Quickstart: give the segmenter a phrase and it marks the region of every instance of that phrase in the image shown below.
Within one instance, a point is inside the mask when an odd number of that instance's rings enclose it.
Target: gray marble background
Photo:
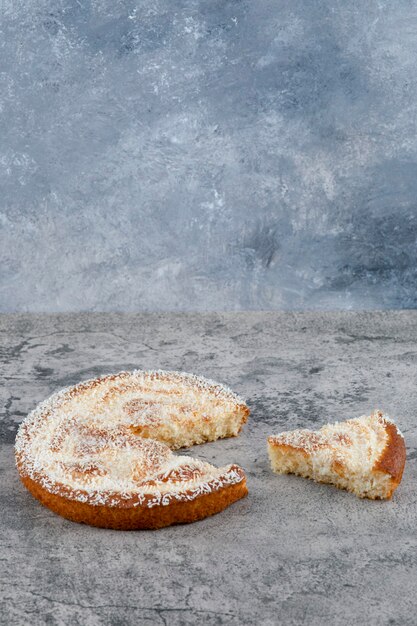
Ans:
[[[1,0],[0,31],[0,311],[313,309],[415,307],[417,303],[417,134],[417,1],[291,0],[143,0]]]

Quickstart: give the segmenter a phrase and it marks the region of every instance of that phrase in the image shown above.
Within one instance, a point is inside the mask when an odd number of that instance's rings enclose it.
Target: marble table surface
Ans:
[[[131,314],[9,315],[0,317],[1,382],[0,459],[0,624],[44,625],[229,625],[417,624],[417,491],[416,487],[417,431],[416,420],[417,312],[404,312],[328,313]],[[162,368],[194,372],[224,382],[246,398],[253,414],[239,437],[193,448],[194,456],[220,465],[235,461],[246,469],[250,495],[220,514],[197,523],[153,531],[126,532],[97,529],[69,522],[42,507],[21,485],[14,466],[13,445],[17,425],[36,404],[58,388],[101,374],[136,368]],[[324,422],[358,416],[378,407],[397,419],[406,439],[408,458],[402,483],[390,502],[363,501],[347,493],[295,477],[272,475],[268,464],[265,441],[268,434],[302,426],[315,428]]]

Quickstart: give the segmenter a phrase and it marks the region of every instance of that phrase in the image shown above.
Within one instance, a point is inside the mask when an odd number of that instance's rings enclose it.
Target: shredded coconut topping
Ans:
[[[338,457],[343,458],[346,463],[363,468],[367,471],[374,465],[380,451],[384,447],[387,436],[385,426],[387,424],[392,424],[396,427],[398,434],[402,436],[394,421],[377,409],[371,415],[326,425],[317,431],[302,429],[284,432],[278,435],[269,437],[268,441],[273,446],[286,446],[304,451],[308,454],[314,454],[320,464],[324,466],[329,465]]]
[[[198,420],[211,426],[240,411],[246,416],[247,408],[243,401],[229,389],[215,382],[190,374],[174,372],[136,370],[93,379],[57,392],[31,412],[20,426],[15,445],[17,463],[20,473],[38,482],[49,491],[79,501],[97,505],[120,506],[121,501],[133,506],[168,505],[171,501],[192,500],[199,496],[242,481],[244,477],[243,471],[236,465],[218,468],[193,458],[175,455],[163,441],[171,441],[191,428]]]

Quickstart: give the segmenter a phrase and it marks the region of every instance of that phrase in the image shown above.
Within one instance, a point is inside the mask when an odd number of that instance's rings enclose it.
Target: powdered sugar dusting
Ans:
[[[17,463],[20,473],[35,480],[52,493],[64,495],[78,501],[97,505],[120,506],[121,501],[133,506],[144,505],[149,507],[168,504],[173,501],[189,500],[244,480],[243,470],[234,465],[218,468],[189,457],[175,456],[167,445],[157,440],[187,430],[197,419],[210,424],[218,422],[226,416],[246,407],[241,399],[223,385],[187,373],[136,370],[93,379],[59,391],[32,411],[20,426],[15,445]],[[147,439],[138,435],[145,430]]]

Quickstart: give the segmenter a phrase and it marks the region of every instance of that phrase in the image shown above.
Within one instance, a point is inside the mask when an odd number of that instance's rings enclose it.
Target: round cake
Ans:
[[[71,520],[101,527],[120,529],[158,528],[178,523],[192,522],[216,513],[247,494],[244,471],[235,464],[220,468],[187,456],[173,455],[173,449],[237,435],[249,415],[249,409],[243,401],[229,389],[215,382],[186,373],[136,370],[102,377],[84,382],[56,393],[30,413],[19,427],[15,445],[16,463],[22,482],[34,496],[53,511]]]

